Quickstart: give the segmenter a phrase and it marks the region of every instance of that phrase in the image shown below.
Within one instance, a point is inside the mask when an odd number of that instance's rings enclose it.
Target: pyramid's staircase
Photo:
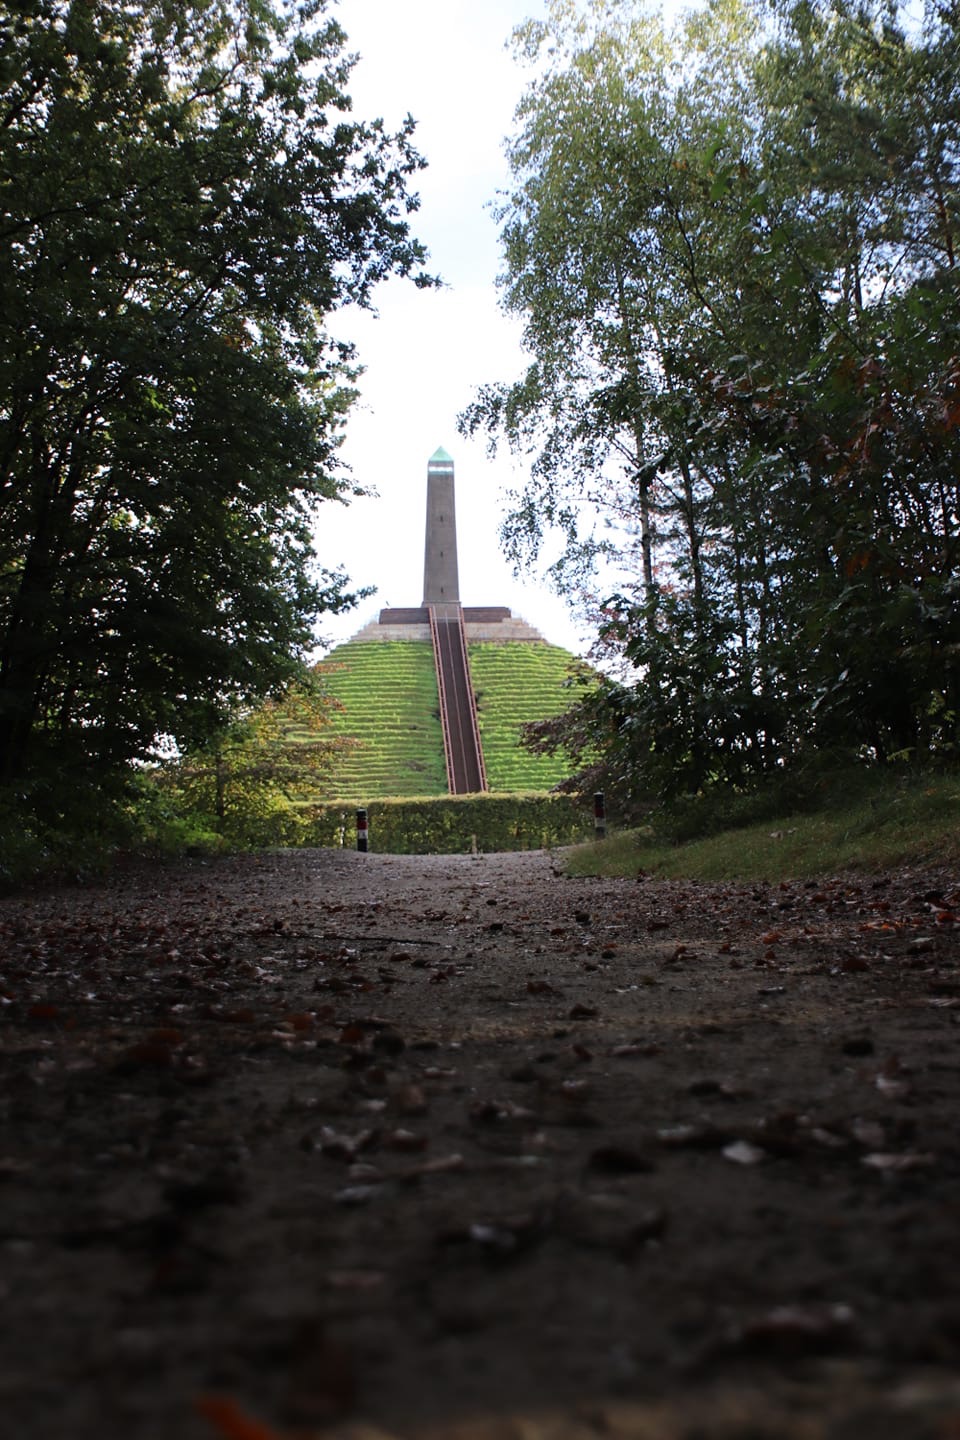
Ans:
[[[449,793],[454,794],[473,794],[487,790],[485,769],[474,693],[471,681],[462,608],[459,604],[435,604],[427,607],[435,662]]]

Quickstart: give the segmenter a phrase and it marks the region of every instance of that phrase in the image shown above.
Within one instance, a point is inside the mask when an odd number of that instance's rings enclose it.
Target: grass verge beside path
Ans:
[[[795,813],[732,828],[677,844],[658,836],[656,819],[648,827],[615,833],[603,842],[576,847],[569,855],[566,868],[569,875],[628,876],[643,873],[666,878],[700,879],[705,881],[752,880],[772,882],[815,877],[846,870],[876,871],[904,864],[960,864],[960,775],[873,776],[867,780],[858,772],[847,786],[835,781],[828,804],[810,813]]]

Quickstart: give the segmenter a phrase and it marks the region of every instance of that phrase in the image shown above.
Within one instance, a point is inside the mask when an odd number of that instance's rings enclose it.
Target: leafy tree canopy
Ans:
[[[212,735],[186,754],[145,771],[140,785],[146,830],[159,819],[194,835],[207,833],[232,847],[253,847],[302,842],[309,835],[321,795],[326,792],[337,758],[355,742],[335,732],[330,717],[341,706],[326,690],[321,669],[315,667],[282,694]]]
[[[960,317],[958,283],[960,44],[956,8],[931,4],[919,29],[886,0],[713,0],[670,28],[632,0],[551,0],[546,18],[517,32],[518,48],[538,62],[509,147],[514,184],[501,205],[504,307],[522,318],[531,365],[519,381],[485,387],[461,421],[528,456],[528,479],[503,527],[509,553],[526,562],[559,533],[562,547],[553,578],[572,599],[592,604],[630,677],[585,718],[593,735],[615,732],[616,782],[648,796],[747,783],[826,750],[865,757],[956,755],[960,704]],[[597,588],[604,559],[617,567],[617,594]]]
[[[378,280],[397,273],[425,285],[424,252],[408,231],[415,198],[408,187],[422,162],[412,145],[412,120],[395,135],[351,115],[346,37],[321,0],[290,6],[252,0],[10,0],[0,18],[0,780],[25,791],[42,775],[114,774],[166,735],[189,747],[243,705],[279,688],[297,671],[316,614],[352,603],[344,574],[318,567],[312,543],[319,502],[344,499],[350,489],[335,457],[340,429],[352,398],[353,355],[328,332],[329,316],[347,302],[367,304]]]

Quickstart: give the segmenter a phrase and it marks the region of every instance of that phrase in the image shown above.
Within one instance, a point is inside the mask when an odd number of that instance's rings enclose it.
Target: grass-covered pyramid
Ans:
[[[339,704],[332,723],[347,743],[338,757],[327,793],[335,799],[358,804],[389,797],[443,796],[454,788],[448,776],[431,616],[441,615],[461,630],[468,659],[468,684],[474,700],[472,721],[485,767],[488,792],[548,792],[569,773],[562,758],[533,755],[519,745],[521,726],[567,710],[580,693],[570,684],[572,673],[586,668],[567,651],[551,644],[504,606],[460,607],[458,585],[452,461],[441,449],[429,461],[423,605],[408,609],[386,609],[350,641],[334,649],[322,664],[327,688]]]
[[[327,689],[343,706],[333,714],[334,729],[352,743],[339,756],[328,788],[332,797],[358,803],[385,797],[437,796],[449,793],[433,649],[430,639],[384,639],[376,644],[366,638],[353,640],[334,649],[323,665]],[[562,759],[532,755],[519,745],[520,727],[527,722],[556,715],[571,705],[578,692],[567,687],[570,670],[577,663],[570,652],[539,639],[467,642],[489,791],[496,792],[542,792],[550,789],[568,774]]]

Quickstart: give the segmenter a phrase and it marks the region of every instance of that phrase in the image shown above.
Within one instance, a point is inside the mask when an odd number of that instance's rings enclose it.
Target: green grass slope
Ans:
[[[657,833],[664,817],[652,816],[649,826],[613,834],[605,841],[580,847],[569,857],[567,868],[570,874],[598,876],[649,875],[717,883],[736,882],[786,883],[848,872],[875,873],[902,867],[937,866],[954,873],[960,861],[960,776],[955,772],[856,768],[834,774],[813,792],[809,809],[784,811],[763,820],[678,843]]]
[[[559,714],[573,703],[579,692],[565,687],[571,665],[576,663],[569,651],[545,643],[477,642],[468,645],[472,683],[477,700],[479,722],[489,790],[496,792],[548,791],[570,773],[564,757],[534,756],[518,746],[522,724]]]
[[[447,793],[442,731],[432,646],[426,641],[348,642],[336,648],[323,663],[327,689],[344,707],[333,715],[335,732],[355,742],[338,758],[328,792],[331,797],[358,804],[380,798],[442,795]]]
[[[393,797],[429,797],[448,793],[432,646],[426,641],[349,641],[333,650],[323,664],[328,690],[343,706],[333,717],[335,732],[353,742],[336,763],[327,796],[353,804]],[[543,643],[509,642],[473,642],[468,645],[472,682],[478,701],[478,712],[489,790],[501,793],[546,792],[566,776],[567,767],[562,759],[532,756],[518,746],[521,725],[562,712],[575,696],[564,685],[573,658],[566,650]]]

